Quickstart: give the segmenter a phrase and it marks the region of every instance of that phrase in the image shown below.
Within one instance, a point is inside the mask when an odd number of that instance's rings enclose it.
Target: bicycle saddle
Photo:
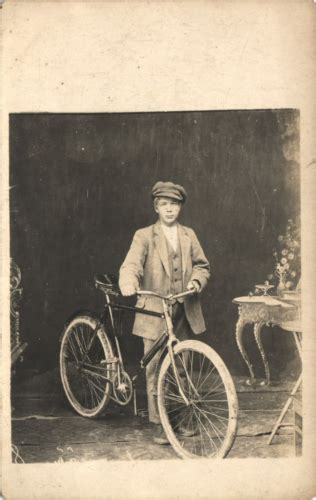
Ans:
[[[96,288],[97,288],[106,293],[111,293],[115,295],[116,295],[120,294],[120,290],[118,284],[118,279],[116,275],[110,274],[96,274],[94,277],[95,284]]]

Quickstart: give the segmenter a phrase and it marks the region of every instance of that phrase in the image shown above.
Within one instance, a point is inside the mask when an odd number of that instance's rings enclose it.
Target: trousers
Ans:
[[[158,351],[146,367],[146,386],[149,421],[156,424],[160,424],[160,418],[157,403],[157,399],[155,394],[156,384],[157,368],[161,355],[165,348],[164,347]],[[173,306],[172,313],[172,318],[175,336],[181,341],[188,339],[191,332],[192,331],[186,317],[184,309],[183,303],[176,302]],[[148,339],[144,338],[144,355],[153,347],[155,340]]]

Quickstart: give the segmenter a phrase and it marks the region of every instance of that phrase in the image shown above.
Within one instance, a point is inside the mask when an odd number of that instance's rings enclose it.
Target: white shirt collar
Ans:
[[[170,227],[165,225],[161,223],[161,226],[165,236],[172,247],[174,251],[176,251],[178,247],[178,224],[176,224]]]

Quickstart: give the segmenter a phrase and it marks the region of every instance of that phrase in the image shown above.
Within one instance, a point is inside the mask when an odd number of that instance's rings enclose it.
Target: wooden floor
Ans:
[[[142,390],[138,391],[138,407],[142,416],[133,416],[133,407],[119,407],[111,403],[105,416],[97,420],[80,417],[71,410],[61,391],[59,380],[52,374],[34,376],[30,382],[21,381],[12,384],[12,428],[13,462],[35,463],[94,460],[99,459],[116,460],[178,459],[171,446],[159,446],[152,442],[153,426],[147,422],[146,412],[146,401]],[[272,445],[267,444],[269,435],[294,383],[293,380],[265,387],[259,385],[253,389],[247,386],[244,379],[239,378],[235,380],[239,401],[238,432],[228,459],[256,457],[266,458],[277,457],[295,457],[292,428],[284,428],[275,438]],[[286,421],[292,421],[292,412],[289,410]],[[48,384],[49,390],[42,390]]]

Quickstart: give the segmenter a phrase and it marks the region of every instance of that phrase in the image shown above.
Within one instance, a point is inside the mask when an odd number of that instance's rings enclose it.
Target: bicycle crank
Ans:
[[[123,371],[120,373],[120,377],[118,377],[118,374],[115,374],[112,384],[113,384],[113,394],[115,399],[117,403],[123,406],[127,405],[131,401],[133,394],[133,386],[132,381],[130,377],[127,372]]]

